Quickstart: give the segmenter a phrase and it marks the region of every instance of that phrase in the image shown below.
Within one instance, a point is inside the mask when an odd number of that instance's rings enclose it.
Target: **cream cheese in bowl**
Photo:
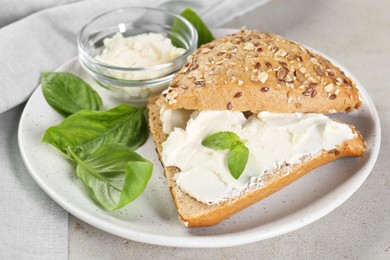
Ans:
[[[177,72],[185,63],[189,55],[197,48],[198,40],[197,31],[191,23],[179,15],[163,10],[154,8],[132,7],[108,12],[96,17],[81,29],[78,38],[79,60],[82,67],[98,84],[108,90],[111,95],[125,102],[129,102],[135,105],[144,105],[151,94],[159,93],[166,88]]]
[[[120,33],[116,33],[113,37],[104,39],[104,50],[94,58],[99,61],[110,65],[131,68],[149,67],[170,62],[185,53],[185,49],[176,47],[172,44],[171,40],[158,33],[150,33],[140,34],[135,36],[125,37]],[[141,72],[137,73],[129,71],[124,71],[110,70],[110,74],[115,77],[130,80],[145,80],[157,78],[165,75],[167,72],[162,70],[149,72]]]

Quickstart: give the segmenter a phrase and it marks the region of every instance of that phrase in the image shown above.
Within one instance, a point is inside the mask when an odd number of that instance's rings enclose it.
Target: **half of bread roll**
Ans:
[[[287,114],[296,113],[322,113],[350,112],[362,106],[362,100],[355,84],[346,74],[329,61],[300,45],[278,36],[267,33],[244,30],[238,33],[217,40],[202,46],[192,55],[173,80],[164,94],[150,97],[148,106],[149,126],[169,184],[169,188],[180,219],[185,226],[190,227],[210,226],[218,223],[239,211],[281,189],[315,168],[342,157],[363,155],[366,145],[360,133],[351,125],[346,126],[354,133],[353,137],[338,143],[336,147],[328,150],[324,149],[313,155],[309,154],[297,163],[286,162],[284,166],[265,172],[258,181],[261,185],[252,185],[237,196],[215,203],[205,203],[191,196],[180,188],[175,179],[180,169],[171,165],[165,165],[162,157],[163,151],[163,144],[169,136],[164,131],[160,116],[161,111],[175,109],[199,111],[210,110],[226,110],[257,114],[262,111]]]
[[[193,54],[179,72],[158,102],[164,109],[222,110],[249,111],[254,113],[265,111],[276,113],[290,113],[294,112],[311,113],[325,113],[348,112],[361,107],[362,101],[354,82],[341,70],[326,59],[309,50],[303,46],[273,34],[244,30],[239,33],[224,37],[202,46]]]
[[[148,106],[149,127],[156,146],[156,150],[164,168],[164,172],[169,184],[169,189],[178,212],[179,219],[187,227],[194,227],[209,226],[217,224],[234,214],[281,189],[312,170],[320,166],[337,159],[348,156],[358,156],[362,155],[365,149],[366,145],[360,133],[357,132],[353,126],[349,125],[352,131],[357,133],[355,138],[347,140],[337,146],[337,148],[329,150],[323,150],[321,153],[314,156],[308,156],[300,163],[290,165],[286,165],[276,170],[267,172],[259,182],[260,186],[253,185],[253,188],[247,190],[239,196],[214,204],[208,204],[197,200],[186,193],[178,186],[175,180],[175,175],[179,173],[180,169],[169,165],[165,165],[162,159],[162,148],[163,144],[167,139],[168,135],[163,132],[163,126],[160,117],[161,106],[155,104],[160,95],[151,97]]]

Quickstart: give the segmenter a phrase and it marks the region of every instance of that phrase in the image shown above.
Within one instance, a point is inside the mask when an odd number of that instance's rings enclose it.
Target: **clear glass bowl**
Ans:
[[[184,64],[189,56],[197,47],[198,37],[196,29],[184,18],[178,15],[160,9],[137,7],[131,8],[121,9],[105,13],[95,18],[82,28],[78,36],[79,61],[84,70],[96,80],[98,84],[107,89],[116,97],[124,101],[145,102],[151,94],[160,92],[166,88],[177,72]],[[104,39],[113,37],[118,32],[127,37],[151,32],[155,33],[159,33],[171,39],[175,46],[183,48],[186,50],[183,54],[170,62],[154,66],[146,67],[133,68],[114,66],[96,60],[94,57],[101,53],[104,47],[103,42]],[[130,80],[116,76],[124,72],[133,74],[132,75],[139,80]],[[143,75],[154,75],[156,76],[145,80]],[[172,31],[174,25],[176,29]]]

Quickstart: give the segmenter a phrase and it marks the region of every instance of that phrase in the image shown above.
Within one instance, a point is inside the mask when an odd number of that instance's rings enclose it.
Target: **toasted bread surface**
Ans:
[[[359,92],[355,84],[343,71],[321,56],[294,42],[273,34],[244,30],[238,33],[224,37],[202,46],[195,52],[173,80],[158,102],[167,109],[212,110],[223,110],[250,111],[254,113],[265,111],[276,113],[290,113],[294,112],[311,113],[323,113],[350,112],[361,107],[362,103]]]

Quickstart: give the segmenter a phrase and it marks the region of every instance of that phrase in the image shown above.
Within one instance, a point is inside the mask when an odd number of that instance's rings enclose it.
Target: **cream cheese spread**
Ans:
[[[100,54],[95,57],[96,60],[110,65],[129,68],[138,68],[149,67],[170,62],[184,53],[185,49],[175,47],[170,40],[161,34],[155,33],[140,34],[135,36],[125,37],[120,33],[116,33],[113,37],[104,39],[104,48]],[[115,77],[127,80],[142,80],[153,79],[165,75],[163,70],[156,70],[152,72],[148,71],[142,72],[134,72],[115,70],[109,72]]]
[[[281,166],[286,162],[290,164],[299,163],[306,156],[314,156],[318,154],[324,149],[328,150],[334,148],[348,139],[354,138],[356,134],[347,125],[337,122],[322,114],[275,114],[264,112],[252,116],[247,119],[241,112],[227,111],[205,111],[192,113],[188,121],[188,115],[177,113],[175,117],[170,110],[161,110],[161,118],[165,133],[170,134],[163,144],[162,159],[165,165],[178,167],[180,171],[175,177],[177,185],[185,192],[199,201],[212,204],[220,202],[233,196],[237,196],[246,189],[254,182],[259,182],[266,171],[271,171]],[[207,136],[221,131],[230,131],[235,133],[244,141],[250,152],[249,159],[244,171],[238,180],[234,179],[227,168],[226,161],[227,151],[218,151],[205,147],[201,143]]]

